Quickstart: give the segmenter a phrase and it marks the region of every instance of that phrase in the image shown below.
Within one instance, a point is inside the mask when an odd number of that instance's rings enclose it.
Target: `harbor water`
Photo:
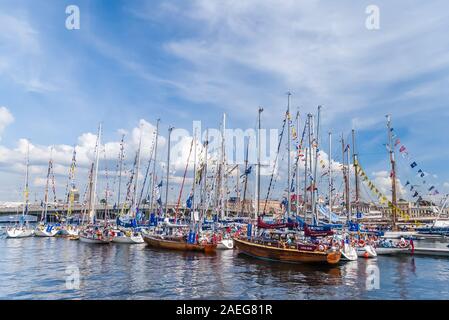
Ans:
[[[41,238],[7,239],[2,235],[0,239],[0,299],[191,299],[339,299],[449,299],[449,258],[440,258],[404,255],[395,257],[381,256],[375,259],[362,259],[352,262],[342,262],[335,266],[292,265],[265,261],[247,257],[234,250],[224,251],[208,255],[197,253],[175,252],[151,249],[145,245],[90,245],[76,241],[58,238]],[[446,247],[444,243],[430,242],[426,246]]]

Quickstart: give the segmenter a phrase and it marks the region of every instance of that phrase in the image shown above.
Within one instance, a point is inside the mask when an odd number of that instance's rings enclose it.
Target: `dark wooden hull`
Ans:
[[[218,246],[215,244],[190,244],[185,241],[181,240],[171,240],[160,238],[162,237],[145,235],[143,240],[150,246],[156,248],[166,249],[168,250],[187,251],[210,252],[214,252]]]
[[[341,252],[337,251],[325,252],[327,251],[305,251],[291,248],[277,247],[260,244],[241,239],[235,238],[234,241],[236,248],[241,252],[247,255],[258,258],[289,263],[312,263],[331,264],[335,264],[339,262],[341,257]]]

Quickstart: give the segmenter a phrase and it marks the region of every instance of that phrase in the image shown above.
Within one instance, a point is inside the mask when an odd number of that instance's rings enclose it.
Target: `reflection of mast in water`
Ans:
[[[247,274],[259,285],[266,286],[268,280],[270,286],[283,289],[290,294],[294,294],[293,299],[300,299],[317,298],[318,295],[321,295],[321,288],[329,286],[339,286],[343,285],[342,266],[337,265],[333,266],[323,266],[304,264],[291,264],[266,261],[252,258],[239,253],[237,261],[239,261],[239,267],[244,267]],[[327,293],[332,300],[332,298],[339,299],[338,290],[329,290]]]

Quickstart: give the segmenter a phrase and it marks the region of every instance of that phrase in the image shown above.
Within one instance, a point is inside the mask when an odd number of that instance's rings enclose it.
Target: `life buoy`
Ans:
[[[320,244],[318,248],[320,252],[321,251],[324,251],[325,249],[325,247],[324,246]]]
[[[399,245],[400,248],[406,248],[408,245],[404,242],[400,242]]]
[[[358,243],[359,247],[364,247],[366,243],[365,242],[365,241],[361,239],[361,241],[360,239]]]

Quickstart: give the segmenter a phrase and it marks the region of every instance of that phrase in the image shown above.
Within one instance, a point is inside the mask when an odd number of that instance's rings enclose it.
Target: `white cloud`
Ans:
[[[7,126],[14,122],[14,118],[10,111],[5,107],[4,106],[0,106],[0,142],[1,140],[1,136]]]

